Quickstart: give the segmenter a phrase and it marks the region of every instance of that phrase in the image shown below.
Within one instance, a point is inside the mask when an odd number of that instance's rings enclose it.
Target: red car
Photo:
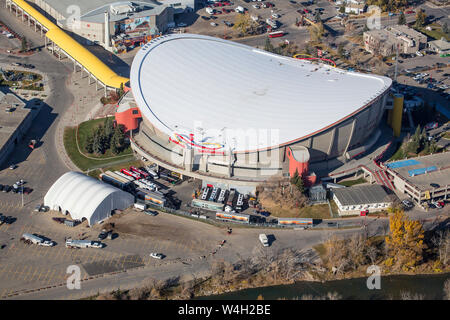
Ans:
[[[369,212],[368,210],[363,210],[365,211],[360,211],[360,216],[366,216],[370,213]]]
[[[222,4],[225,6],[230,6],[233,5],[229,2],[223,2]]]
[[[442,207],[444,207],[445,206],[445,202],[443,201],[437,201],[438,204]]]
[[[411,10],[404,12],[407,14],[414,14],[415,12]]]

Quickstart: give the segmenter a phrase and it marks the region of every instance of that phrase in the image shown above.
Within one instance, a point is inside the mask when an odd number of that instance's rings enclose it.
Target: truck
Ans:
[[[227,202],[226,204],[231,207],[233,207],[234,199],[236,195],[236,190],[231,188],[230,193],[228,197]]]
[[[235,12],[240,13],[245,13],[245,9],[241,6],[237,6],[235,9]]]
[[[120,188],[121,190],[125,189],[130,182],[126,180],[121,177],[116,175],[111,172],[101,173],[100,176],[101,180],[104,182]]]
[[[119,171],[114,171],[114,175],[115,174],[125,179],[130,182],[134,181],[135,180],[134,178],[127,175]],[[111,171],[107,171],[106,173],[107,173]]]
[[[262,244],[264,247],[268,247],[269,245],[268,236],[267,238],[266,234],[259,234],[259,239]]]
[[[236,202],[236,209],[238,210],[242,210],[243,206],[243,202],[244,196],[243,194],[239,194]]]
[[[28,146],[32,149],[34,149],[36,146],[37,141],[33,139],[32,141],[31,139]]]
[[[164,207],[166,206],[167,200],[164,194],[160,191],[153,191],[145,190],[141,188],[137,188],[136,190],[137,192],[137,196],[145,201],[157,206]]]
[[[24,233],[22,236],[21,240],[27,242],[31,242],[31,243],[43,246],[54,246],[55,244],[54,242],[50,240],[46,240],[43,238],[33,234],[28,233]]]
[[[145,169],[154,180],[158,179],[159,177],[157,173],[152,167],[148,166],[146,166]]]
[[[217,198],[218,194],[218,192],[220,189],[221,188],[214,187],[209,198],[209,201],[215,202]]]
[[[134,203],[134,208],[136,208],[142,211],[146,210],[146,205],[141,203]]]
[[[65,245],[68,248],[103,248],[103,244],[102,243],[98,241],[84,240],[79,240],[67,239]]]

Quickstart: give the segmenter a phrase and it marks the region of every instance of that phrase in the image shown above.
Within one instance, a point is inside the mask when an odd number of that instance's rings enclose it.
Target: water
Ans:
[[[381,278],[381,290],[368,290],[366,284],[367,278],[361,278],[345,280],[329,281],[324,283],[303,281],[290,285],[283,285],[259,288],[249,289],[218,295],[198,298],[195,300],[256,300],[259,295],[262,295],[265,300],[274,300],[282,298],[291,299],[299,298],[303,295],[307,294],[316,297],[323,296],[330,292],[335,292],[339,293],[343,300],[367,300],[400,299],[401,291],[407,291],[413,294],[419,294],[423,295],[425,299],[439,300],[443,299],[443,289],[445,280],[450,279],[450,273],[445,274],[433,275],[416,275],[410,276],[406,275],[386,276]]]

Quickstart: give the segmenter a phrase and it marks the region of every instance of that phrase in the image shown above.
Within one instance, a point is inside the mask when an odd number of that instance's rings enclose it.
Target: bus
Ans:
[[[131,171],[140,175],[145,178],[149,177],[149,174],[148,173],[133,166],[131,166],[130,168],[130,172]]]
[[[283,31],[275,31],[277,32],[272,32],[268,34],[269,38],[272,38],[281,37],[285,35],[285,32]]]
[[[122,169],[121,172],[127,175],[136,179],[137,180],[141,179],[141,176],[138,174],[125,169]]]

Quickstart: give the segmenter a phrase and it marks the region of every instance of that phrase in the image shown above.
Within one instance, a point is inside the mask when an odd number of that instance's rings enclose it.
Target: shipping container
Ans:
[[[241,214],[233,213],[220,212],[216,212],[216,219],[225,221],[229,221],[243,223],[249,223],[250,221],[250,215]]]

